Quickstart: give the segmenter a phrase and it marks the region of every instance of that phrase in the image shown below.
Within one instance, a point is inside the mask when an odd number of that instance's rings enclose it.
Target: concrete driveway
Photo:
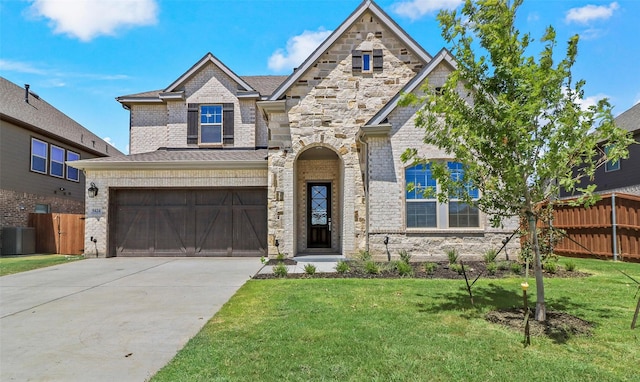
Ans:
[[[8,276],[0,277],[0,381],[145,381],[167,363],[203,326],[219,309],[262,265],[257,258],[112,258],[108,259],[90,259]]]

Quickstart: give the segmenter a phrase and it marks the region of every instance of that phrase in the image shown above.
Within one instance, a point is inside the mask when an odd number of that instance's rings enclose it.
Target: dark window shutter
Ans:
[[[223,144],[234,144],[234,103],[224,103],[223,106]]]
[[[374,49],[373,52],[373,69],[375,72],[379,72],[383,70],[383,50],[381,49]]]
[[[361,72],[362,70],[362,51],[360,50],[353,50],[352,53],[352,70],[354,73],[357,72]]]
[[[189,103],[187,111],[187,144],[198,144],[199,110],[199,104]]]

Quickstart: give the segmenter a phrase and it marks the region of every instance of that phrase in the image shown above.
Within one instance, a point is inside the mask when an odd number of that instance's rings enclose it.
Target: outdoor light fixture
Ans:
[[[90,185],[90,187],[88,189],[88,196],[91,198],[95,198],[93,197],[97,196],[99,190],[95,183],[91,182]]]

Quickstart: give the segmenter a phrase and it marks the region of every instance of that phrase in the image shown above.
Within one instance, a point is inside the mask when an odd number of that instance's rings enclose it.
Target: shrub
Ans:
[[[543,268],[548,272],[552,274],[555,274],[557,271],[558,267],[557,262],[553,261],[548,261],[543,264]]]
[[[489,262],[486,267],[487,273],[490,275],[495,275],[496,272],[498,268],[498,265],[494,262]]]
[[[433,262],[428,262],[424,264],[424,269],[426,273],[431,275],[432,274],[434,273],[438,266],[438,264]]]
[[[310,263],[309,263],[305,265],[304,270],[306,274],[310,275],[314,275],[316,272],[316,267],[314,264]]]
[[[451,264],[450,267],[450,269],[456,272],[460,275],[462,275],[467,269],[464,265],[460,264]]]
[[[501,261],[497,263],[497,266],[499,270],[506,270],[510,269],[510,264],[512,264],[508,261]]]
[[[369,251],[364,250],[360,250],[358,257],[359,260],[363,262],[371,261],[372,260],[372,256],[369,252]]]
[[[407,262],[403,261],[398,261],[395,266],[398,273],[401,277],[409,276],[409,277],[413,275],[413,269],[411,265]]]
[[[283,262],[280,262],[280,263],[273,267],[273,273],[278,277],[286,277],[288,273],[288,269],[286,265],[285,266]]]
[[[449,264],[454,264],[458,262],[459,256],[457,250],[453,249],[451,249],[446,252],[449,262]]]
[[[517,262],[513,262],[510,267],[512,272],[515,274],[521,274],[522,270],[522,265],[519,263]]]
[[[275,258],[280,261],[284,260],[285,256],[283,253],[278,253],[277,257]]]
[[[572,272],[576,270],[576,264],[574,261],[570,260],[569,260],[565,262],[564,267],[567,271]]]
[[[338,261],[335,267],[335,268],[338,273],[343,274],[349,272],[350,268],[349,264],[345,261],[342,260]]]
[[[406,250],[402,250],[400,251],[399,252],[400,260],[405,263],[409,264],[412,256]]]
[[[497,256],[497,252],[495,249],[491,249],[487,251],[486,251],[484,255],[484,259],[485,263],[489,264],[491,263],[495,263],[495,260]]]
[[[378,264],[371,260],[367,261],[366,261],[364,265],[364,269],[367,274],[379,274],[380,272],[380,268]]]

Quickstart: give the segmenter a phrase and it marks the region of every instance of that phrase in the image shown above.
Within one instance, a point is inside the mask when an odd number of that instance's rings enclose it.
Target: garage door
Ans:
[[[176,189],[164,190],[130,189],[113,190],[110,199],[110,244],[109,248],[111,256],[261,256],[266,254],[267,228],[267,192],[265,188],[244,188],[240,189]]]

